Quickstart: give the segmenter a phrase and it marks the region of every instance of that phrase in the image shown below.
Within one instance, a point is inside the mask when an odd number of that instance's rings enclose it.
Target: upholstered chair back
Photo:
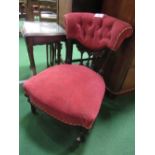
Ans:
[[[125,22],[105,14],[84,13],[83,13],[69,13],[65,15],[65,25],[67,37],[67,39],[74,39],[78,41],[84,46],[89,49],[97,49],[108,48],[114,51],[116,51],[120,46],[124,40],[124,39],[129,37],[131,36],[133,31],[131,25]]]

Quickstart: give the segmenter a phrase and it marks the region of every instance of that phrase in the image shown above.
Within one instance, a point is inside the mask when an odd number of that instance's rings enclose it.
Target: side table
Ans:
[[[60,63],[61,59],[61,41],[66,41],[66,34],[64,29],[56,23],[45,22],[35,21],[27,21],[25,22],[24,23],[21,32],[24,37],[26,42],[27,48],[30,64],[30,68],[34,76],[35,75],[37,74],[36,69],[34,58],[33,50],[33,46],[36,45],[46,44],[47,60],[47,66],[49,66],[48,59],[48,45],[50,45],[50,62],[52,66],[55,61],[56,55],[56,50],[58,59],[57,62]]]

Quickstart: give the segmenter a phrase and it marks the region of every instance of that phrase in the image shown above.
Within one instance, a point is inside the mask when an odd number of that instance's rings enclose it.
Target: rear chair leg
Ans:
[[[30,102],[31,108],[31,112],[34,114],[36,114],[36,109]]]

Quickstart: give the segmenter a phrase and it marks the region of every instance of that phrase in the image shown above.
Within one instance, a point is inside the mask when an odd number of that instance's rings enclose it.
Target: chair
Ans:
[[[57,11],[58,13],[57,8],[57,0],[39,0],[39,11],[40,21],[47,21],[54,22],[58,22],[58,20],[57,17],[58,19]]]
[[[39,108],[50,116],[55,118],[60,121],[69,125],[79,126],[86,131],[91,129],[96,119],[100,109],[105,93],[106,89],[106,85],[102,76],[101,76],[90,68],[83,66],[83,62],[81,65],[75,64],[62,64],[51,67],[43,71],[37,75],[32,77],[25,82],[23,86],[25,91],[26,96],[28,97],[31,104],[31,109],[33,113],[36,113],[36,108]],[[122,21],[118,19],[111,17],[107,15],[100,14],[84,13],[70,13],[65,15],[65,20],[66,36],[68,40],[67,45],[67,55],[66,62],[71,63],[71,58],[72,46],[75,42],[83,48],[88,50],[93,55],[97,55],[94,60],[101,59],[108,61],[107,54],[108,50],[104,51],[103,49],[109,49],[112,51],[116,51],[122,43],[124,39],[132,35],[132,28],[129,24]],[[76,141],[80,141],[84,139],[84,135],[80,134]],[[101,64],[101,68],[99,71],[103,71]]]
[[[26,16],[26,0],[19,0],[19,18],[25,18]]]
[[[35,20],[35,16],[38,16],[39,14],[39,7],[38,0],[25,0],[27,1],[26,4],[26,20],[29,21],[34,21]]]
[[[58,0],[27,0],[27,20],[28,20],[32,21],[36,19],[37,21],[39,16],[39,20],[42,21],[56,22],[58,21],[57,16],[58,18],[57,14],[58,10],[57,11],[57,6]]]

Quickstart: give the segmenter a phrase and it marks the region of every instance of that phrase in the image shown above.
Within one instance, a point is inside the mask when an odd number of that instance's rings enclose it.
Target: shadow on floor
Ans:
[[[106,96],[104,100],[100,109],[99,116],[98,116],[100,119],[107,120],[111,119],[112,117],[116,117],[117,114],[125,112],[126,110],[129,111],[132,107],[133,109],[133,105],[135,102],[135,93],[133,92],[130,93],[125,95],[119,96],[115,97],[117,98],[112,99]]]
[[[70,152],[70,153],[79,149],[79,144],[75,142],[76,137],[78,136],[80,131],[75,127],[66,125],[46,115],[45,113],[38,111],[38,114],[36,115],[31,114],[33,113],[28,113],[20,122],[21,127],[24,129],[27,135],[35,143],[40,147],[45,150],[51,152],[53,152],[60,155],[66,154]]]

